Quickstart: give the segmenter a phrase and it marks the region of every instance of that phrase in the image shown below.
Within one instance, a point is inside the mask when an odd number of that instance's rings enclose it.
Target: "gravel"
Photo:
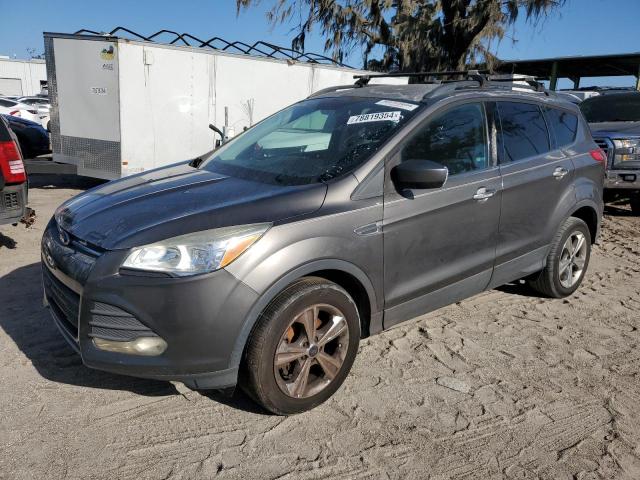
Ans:
[[[622,207],[608,207],[600,245],[595,248],[584,285],[571,297],[563,300],[542,299],[521,285],[508,285],[421,317],[382,334],[362,341],[354,369],[342,388],[327,403],[310,412],[288,418],[267,415],[241,394],[200,393],[167,383],[129,378],[87,369],[60,336],[41,304],[39,241],[46,223],[58,204],[86,188],[89,182],[54,176],[33,177],[29,201],[39,216],[34,228],[0,226],[0,478],[172,478],[291,479],[352,478],[357,479],[532,478],[553,479],[640,478],[640,334],[640,220]]]

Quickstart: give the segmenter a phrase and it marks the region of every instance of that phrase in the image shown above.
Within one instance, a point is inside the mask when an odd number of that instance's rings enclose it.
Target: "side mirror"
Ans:
[[[441,188],[445,183],[448,176],[448,168],[439,163],[428,160],[407,160],[394,167],[391,172],[392,179],[397,186],[407,188],[416,188],[420,189]]]

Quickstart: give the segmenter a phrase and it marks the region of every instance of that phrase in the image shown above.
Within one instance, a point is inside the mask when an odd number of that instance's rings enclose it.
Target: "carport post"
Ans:
[[[558,63],[554,61],[552,64],[550,79],[550,90],[556,91],[557,86],[558,64]]]

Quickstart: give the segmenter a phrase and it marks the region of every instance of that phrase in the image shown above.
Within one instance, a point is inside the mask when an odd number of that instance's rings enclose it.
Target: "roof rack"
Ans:
[[[427,84],[439,86],[423,95],[423,100],[446,94],[450,92],[469,89],[483,89],[487,88],[506,90],[513,90],[513,88],[526,88],[534,92],[543,93],[547,96],[555,93],[548,90],[535,77],[520,75],[516,78],[508,76],[490,75],[487,71],[467,70],[462,71],[420,72],[398,72],[375,74],[354,75],[355,83],[351,85],[342,85],[326,88],[311,94],[308,98],[314,97],[340,90],[360,88],[367,87],[372,79],[379,78],[390,78],[405,77],[421,79],[420,84]],[[453,76],[464,77],[456,79],[442,79],[442,77],[455,77]]]
[[[124,27],[119,26],[109,32],[101,32],[85,29],[78,30],[74,35],[113,36],[119,33],[144,41],[202,48],[208,48],[220,51],[227,51],[261,57],[292,61],[300,61],[317,64],[335,65],[348,68],[353,67],[320,54],[309,52],[303,52],[261,41],[256,42],[251,45],[240,41],[230,42],[219,37],[213,37],[205,41],[188,33],[180,33],[164,29],[147,36],[143,35]],[[168,39],[164,42],[159,41],[159,37]]]
[[[550,92],[534,77],[521,75],[516,78],[508,76],[502,76],[490,75],[488,70],[455,70],[457,71],[423,72],[398,72],[378,74],[360,75],[353,75],[356,80],[355,85],[360,87],[368,85],[371,79],[378,78],[383,78],[406,77],[417,79],[422,79],[418,83],[442,85],[440,87],[426,94],[425,97],[432,97],[450,91],[472,88],[498,88],[511,90],[514,84],[521,88],[527,87],[536,92],[543,93],[549,97]],[[455,78],[443,79],[443,77],[463,77],[461,78]],[[526,85],[516,83],[525,81]],[[501,85],[506,83],[512,84],[511,86]]]

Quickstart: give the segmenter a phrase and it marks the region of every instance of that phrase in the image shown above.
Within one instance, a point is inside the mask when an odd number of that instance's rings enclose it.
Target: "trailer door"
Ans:
[[[54,149],[54,161],[77,164],[78,174],[107,179],[119,178],[121,174],[118,63],[118,42],[100,39],[59,38],[55,37],[46,39],[53,42],[53,49],[49,48],[47,57],[48,69],[54,76],[50,80],[49,93],[52,100],[52,141]]]

